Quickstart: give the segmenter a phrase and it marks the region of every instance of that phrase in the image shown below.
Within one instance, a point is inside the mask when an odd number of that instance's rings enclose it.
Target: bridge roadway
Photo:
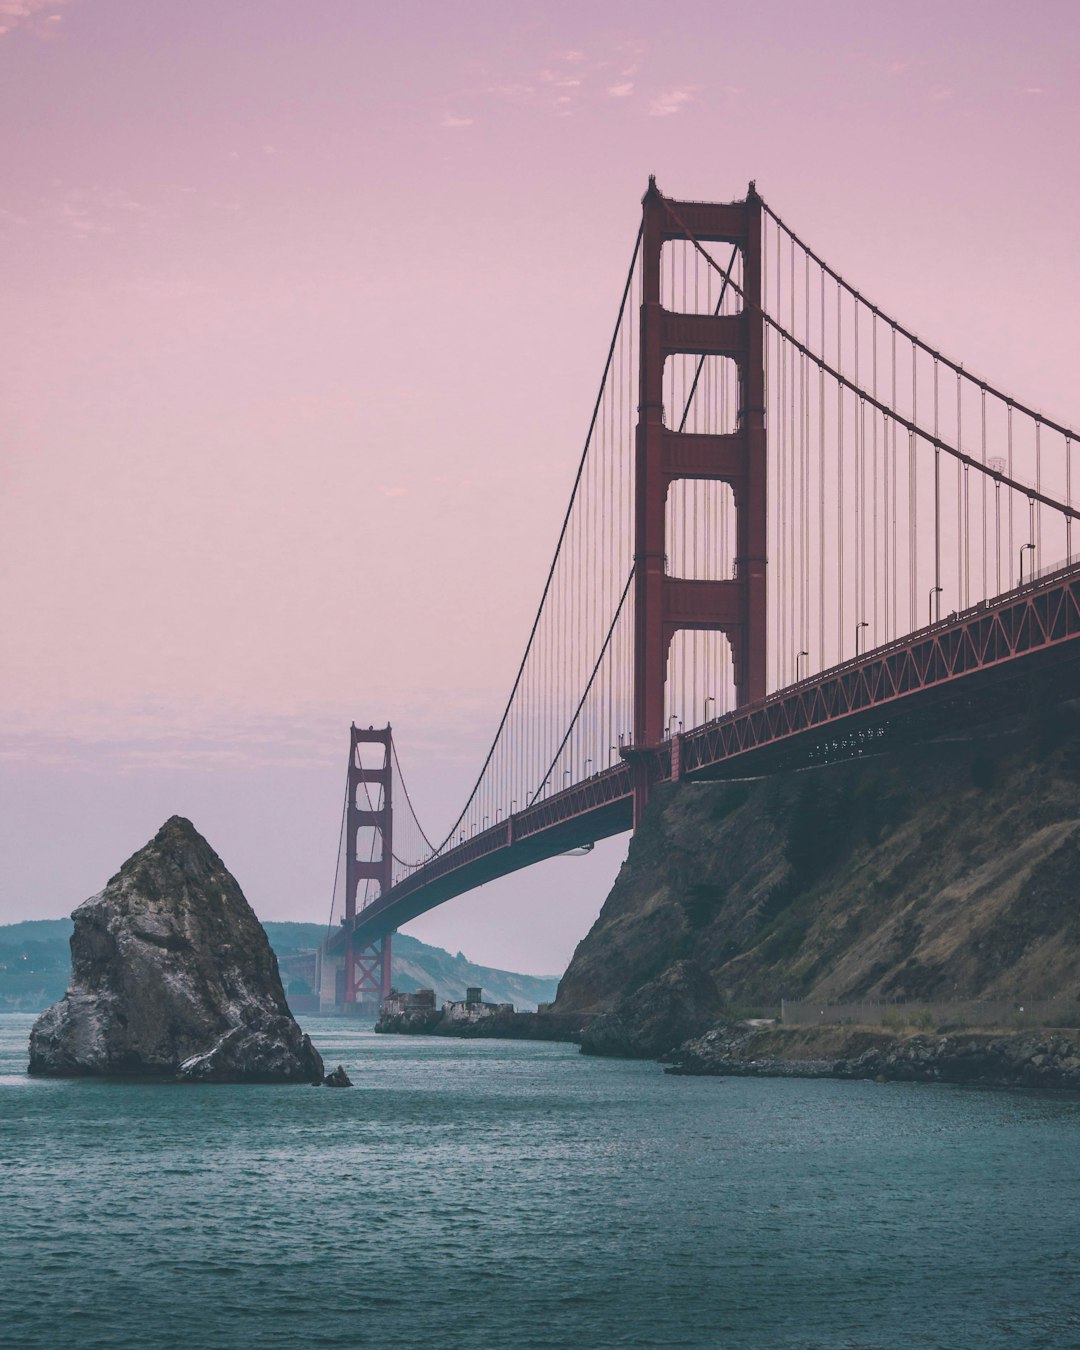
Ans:
[[[804,768],[887,749],[1023,711],[1030,696],[1053,700],[1080,690],[1076,680],[1080,649],[1080,564],[1075,563],[780,690],[755,703],[680,734],[646,754],[651,782],[748,778],[785,769]],[[356,934],[363,941],[374,940],[457,895],[559,853],[627,831],[632,827],[632,768],[624,761],[558,792],[471,837],[418,868],[357,914]]]

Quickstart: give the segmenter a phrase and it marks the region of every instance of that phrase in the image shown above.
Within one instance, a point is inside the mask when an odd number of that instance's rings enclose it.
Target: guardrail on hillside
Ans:
[[[818,1002],[781,1000],[780,1023],[789,1026],[833,1025],[854,1025],[892,1029],[910,1028],[941,1031],[983,1028],[1013,1029],[1031,1027],[1057,1027],[1080,1028],[1080,1003],[1072,998],[924,1001],[867,1001],[832,1004]]]

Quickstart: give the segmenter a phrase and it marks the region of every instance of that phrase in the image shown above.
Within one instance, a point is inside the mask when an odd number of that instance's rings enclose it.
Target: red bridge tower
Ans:
[[[653,753],[663,740],[666,677],[671,639],[679,629],[721,631],[728,638],[733,656],[736,699],[740,706],[764,697],[766,690],[766,603],[767,487],[763,328],[761,308],[761,204],[752,183],[745,202],[712,204],[665,200],[651,177],[643,202],[642,264],[643,286],[640,319],[640,382],[636,453],[634,722],[633,745],[627,756],[635,763],[634,820],[636,828],[648,797]],[[666,501],[670,484],[681,479],[715,480],[730,485],[735,500],[737,549],[734,578],[726,580],[687,579],[668,575],[665,530]],[[726,242],[742,251],[743,299],[740,312],[729,315],[671,313],[660,305],[661,251],[668,241],[692,238],[700,242]],[[738,365],[738,427],[730,434],[683,433],[665,426],[663,398],[664,365],[668,357],[681,353],[725,357]]]
[[[378,883],[380,896],[392,886],[392,728],[362,730],[353,724],[351,728],[346,815],[346,825],[344,1002],[348,1004],[385,999],[390,993],[391,935],[365,943],[358,943],[354,935],[360,881],[372,880]],[[376,743],[384,747],[383,765],[378,768],[365,767],[362,762],[360,746]],[[372,827],[376,833],[370,859],[362,861],[358,855],[358,831]]]

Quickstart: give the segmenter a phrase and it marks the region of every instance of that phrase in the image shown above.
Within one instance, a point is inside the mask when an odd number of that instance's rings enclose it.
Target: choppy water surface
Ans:
[[[29,1080],[24,1073],[28,1017],[0,1017],[0,1344],[39,1347],[486,1347],[1056,1347],[1080,1345],[1080,1101],[1075,1096],[810,1081],[670,1079],[654,1065],[584,1059],[570,1046],[382,1037],[338,1021],[306,1021],[329,1063],[345,1062],[357,1086],[351,1090]]]

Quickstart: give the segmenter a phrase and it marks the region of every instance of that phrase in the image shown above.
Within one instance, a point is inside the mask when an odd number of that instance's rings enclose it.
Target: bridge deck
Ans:
[[[655,781],[752,777],[786,768],[807,767],[936,735],[943,729],[978,724],[1017,707],[1017,685],[1037,676],[1050,678],[1056,694],[1076,689],[1076,663],[1080,658],[1080,565],[1073,565],[774,693],[764,699],[681,734],[651,751],[650,778]],[[364,940],[375,939],[457,895],[559,853],[624,832],[632,827],[631,768],[624,761],[549,797],[447,850],[396,884],[357,914],[356,933]]]

